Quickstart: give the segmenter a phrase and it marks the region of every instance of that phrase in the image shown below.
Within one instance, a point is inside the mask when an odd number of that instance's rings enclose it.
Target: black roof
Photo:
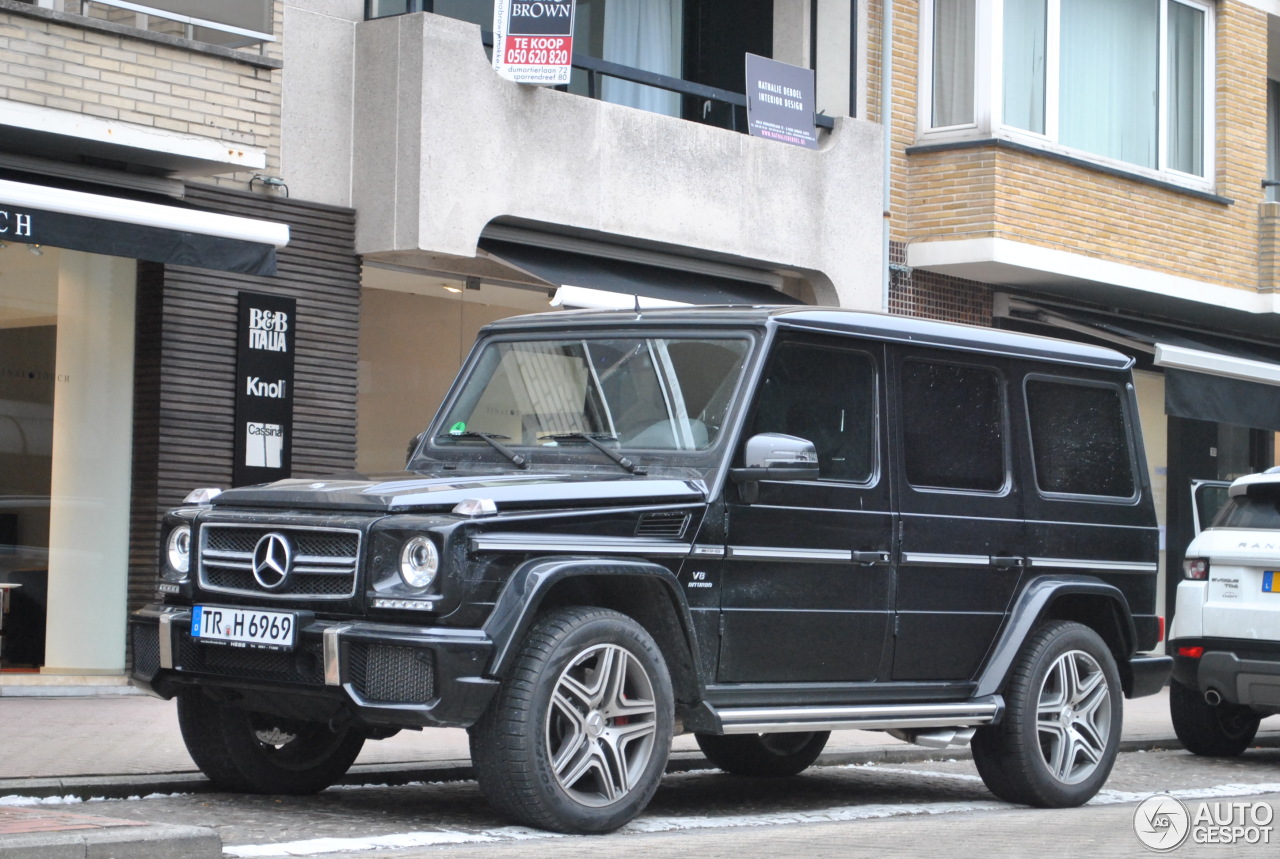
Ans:
[[[483,333],[506,334],[522,331],[542,335],[592,329],[637,329],[651,327],[691,327],[700,329],[781,327],[854,335],[890,342],[911,342],[934,347],[1040,359],[1112,369],[1126,369],[1134,363],[1130,357],[1105,347],[1000,329],[831,307],[803,306],[692,306],[635,311],[589,310],[531,314],[503,319],[484,326]]]

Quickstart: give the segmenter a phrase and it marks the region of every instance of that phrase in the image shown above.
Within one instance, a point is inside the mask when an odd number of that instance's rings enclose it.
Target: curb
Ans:
[[[218,792],[213,784],[200,772],[173,772],[135,775],[131,774],[54,778],[0,779],[0,796],[19,796],[36,798],[123,799],[160,794],[193,794]],[[336,784],[346,786],[397,786],[414,783],[449,782],[473,780],[474,773],[469,760],[454,760],[440,762],[354,765]],[[970,748],[937,749],[906,745],[896,746],[873,746],[853,751],[825,752],[813,766],[834,766],[917,763],[941,760],[964,760],[973,758]],[[666,773],[698,772],[716,769],[698,752],[676,752],[668,761]],[[1120,752],[1164,751],[1181,749],[1181,743],[1175,738],[1122,739]],[[1254,747],[1280,748],[1280,732],[1257,737]]]
[[[223,859],[222,841],[214,830],[201,827],[166,825],[150,825],[143,827],[67,832],[48,832],[0,836],[0,851],[6,859],[78,859],[82,857],[129,857],[133,859]]]

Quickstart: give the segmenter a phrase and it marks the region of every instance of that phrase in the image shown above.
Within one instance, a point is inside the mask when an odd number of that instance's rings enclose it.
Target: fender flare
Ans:
[[[1078,577],[1055,575],[1045,575],[1034,579],[1024,588],[978,679],[973,697],[984,697],[999,693],[1027,638],[1032,634],[1045,610],[1057,598],[1069,595],[1096,597],[1111,602],[1123,652],[1117,655],[1117,665],[1123,679],[1129,664],[1124,657],[1132,654],[1136,637],[1136,630],[1126,598],[1118,588],[1094,577]]]
[[[556,585],[570,578],[585,577],[641,577],[658,581],[670,592],[685,644],[692,649],[692,622],[675,576],[670,569],[653,562],[639,559],[606,559],[591,557],[553,557],[530,560],[517,567],[502,590],[483,628],[493,646],[493,653],[486,671],[487,676],[500,676],[514,656],[515,647],[533,623],[544,598]]]

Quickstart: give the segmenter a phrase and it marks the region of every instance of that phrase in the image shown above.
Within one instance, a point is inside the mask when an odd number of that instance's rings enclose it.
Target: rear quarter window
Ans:
[[[1115,386],[1033,377],[1026,381],[1025,390],[1036,483],[1041,493],[1110,497],[1127,500],[1135,495],[1136,484],[1121,389]]]

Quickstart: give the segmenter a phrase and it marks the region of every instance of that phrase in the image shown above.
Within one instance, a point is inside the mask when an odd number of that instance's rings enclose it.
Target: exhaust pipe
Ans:
[[[1222,701],[1222,696],[1216,689],[1209,689],[1205,691],[1203,698],[1205,702],[1212,707],[1217,707]]]

